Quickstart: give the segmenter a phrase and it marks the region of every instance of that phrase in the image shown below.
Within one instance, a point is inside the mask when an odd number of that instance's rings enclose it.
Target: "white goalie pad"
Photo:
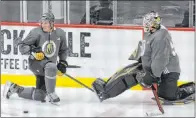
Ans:
[[[129,60],[134,60],[138,61],[143,54],[144,54],[145,48],[145,40],[141,40],[143,41],[139,41],[137,48],[136,48],[129,58]]]

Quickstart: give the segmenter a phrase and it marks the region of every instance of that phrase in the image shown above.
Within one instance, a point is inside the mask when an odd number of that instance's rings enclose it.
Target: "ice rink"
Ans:
[[[29,100],[25,100],[20,98],[15,94],[8,100],[2,97],[3,85],[1,87],[1,116],[4,117],[103,117],[101,116],[110,117],[145,117],[147,112],[154,112],[159,111],[155,101],[151,100],[151,97],[153,97],[152,91],[133,91],[129,90],[118,96],[114,98],[104,101],[100,103],[96,95],[92,92],[87,89],[75,88],[57,88],[56,91],[59,96],[61,100],[61,106],[56,106],[49,103],[43,103],[35,101]],[[194,117],[194,103],[191,104],[171,106],[163,106],[164,110],[165,110],[165,114],[157,116],[155,117]],[[28,111],[28,113],[23,113],[23,111]]]

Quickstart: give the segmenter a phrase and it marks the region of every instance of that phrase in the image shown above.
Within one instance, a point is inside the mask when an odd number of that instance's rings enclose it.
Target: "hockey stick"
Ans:
[[[63,74],[76,82],[86,88],[93,92],[94,92],[94,90],[84,84],[73,77],[68,74],[64,73],[66,74]]]
[[[158,107],[162,114],[164,114],[164,110],[159,100],[159,98],[155,87],[153,83],[152,86],[152,91],[155,97],[156,102],[158,106]]]
[[[155,87],[153,83],[151,89],[152,87],[152,91],[155,97],[155,100],[158,106],[159,110],[160,111],[152,111],[146,112],[146,115],[152,117],[152,116],[156,116],[164,114],[164,111],[162,105],[161,106],[160,101]]]
[[[67,68],[81,68],[81,66],[73,65],[68,65]]]

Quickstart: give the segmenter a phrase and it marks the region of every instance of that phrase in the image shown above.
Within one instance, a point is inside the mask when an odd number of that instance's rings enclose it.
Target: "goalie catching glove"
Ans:
[[[66,74],[66,69],[68,65],[67,61],[61,60],[60,61],[57,65],[57,70],[58,68],[57,75],[60,76],[62,76],[65,72]]]

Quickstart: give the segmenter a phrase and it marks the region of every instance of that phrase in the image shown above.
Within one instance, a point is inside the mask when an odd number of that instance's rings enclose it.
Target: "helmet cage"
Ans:
[[[152,28],[155,28],[156,29],[160,26],[161,22],[161,18],[158,14],[158,13],[152,11],[152,12],[145,15],[143,19],[143,23],[144,31],[146,32],[150,32]]]

